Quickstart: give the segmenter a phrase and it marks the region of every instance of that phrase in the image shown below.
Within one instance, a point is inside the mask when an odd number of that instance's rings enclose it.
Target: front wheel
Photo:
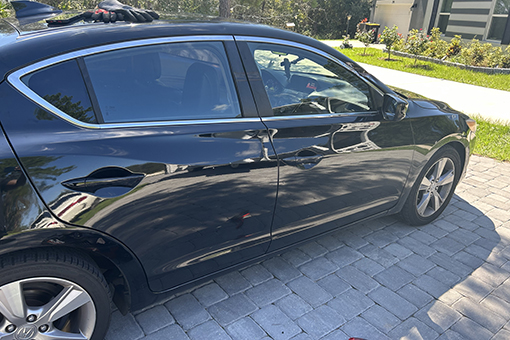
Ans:
[[[424,225],[429,223],[436,219],[444,210],[450,201],[461,174],[461,162],[458,154],[452,147],[445,147],[437,152],[429,161],[423,169],[416,181],[402,210],[401,215],[405,221],[411,225]]]
[[[111,310],[110,305],[110,295],[107,283],[97,267],[84,257],[73,253],[46,251],[22,253],[8,256],[0,259],[0,340],[54,340],[58,339],[99,340],[103,339],[108,328]]]

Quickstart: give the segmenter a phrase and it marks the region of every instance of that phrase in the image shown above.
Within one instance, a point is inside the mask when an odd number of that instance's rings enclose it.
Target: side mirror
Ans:
[[[405,118],[408,108],[408,102],[401,98],[392,94],[386,93],[384,97],[382,109],[382,115],[385,120],[392,121],[399,121]]]

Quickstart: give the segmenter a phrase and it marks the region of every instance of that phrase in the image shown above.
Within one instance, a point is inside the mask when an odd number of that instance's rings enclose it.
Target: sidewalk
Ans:
[[[504,122],[510,122],[510,92],[461,83],[418,75],[384,68],[361,63],[358,63],[364,68],[383,82],[388,85],[397,87],[414,92],[429,98],[442,101],[447,103],[453,108],[468,114],[472,114],[479,115],[483,117]],[[339,46],[342,41],[323,41],[331,46]],[[371,45],[371,47],[381,48],[382,45]]]

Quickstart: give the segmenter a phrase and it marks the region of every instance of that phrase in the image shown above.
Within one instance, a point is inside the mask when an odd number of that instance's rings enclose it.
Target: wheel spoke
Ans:
[[[424,191],[428,189],[431,185],[431,181],[425,176],[421,182],[420,184],[419,191]]]
[[[87,337],[80,333],[70,333],[61,331],[57,329],[56,329],[49,332],[40,334],[38,335],[38,339],[45,340],[87,340]]]
[[[430,197],[431,198],[429,193],[427,193],[423,195],[421,200],[417,206],[418,213],[421,215],[424,215],[426,209],[430,201]]]
[[[441,158],[436,164],[434,168],[434,180],[436,180],[437,181],[440,177],[448,160],[445,158]]]
[[[450,170],[445,174],[440,177],[438,181],[438,185],[441,186],[443,186],[452,183],[454,180],[455,175],[453,170]]]
[[[49,323],[53,322],[79,308],[87,303],[92,301],[87,293],[72,286],[67,286],[53,299],[49,303],[43,307],[43,312],[40,318],[42,323]]]
[[[433,192],[434,210],[434,212],[438,210],[441,207],[443,200],[439,193],[437,192]]]
[[[14,337],[14,333],[10,333],[10,334],[0,332],[0,340],[17,340]]]
[[[14,323],[16,320],[20,319],[24,320],[26,313],[26,305],[23,293],[23,290],[20,282],[13,282],[5,285],[0,288],[0,313],[9,321]]]

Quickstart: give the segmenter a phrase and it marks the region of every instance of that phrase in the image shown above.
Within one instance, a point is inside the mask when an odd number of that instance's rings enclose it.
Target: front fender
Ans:
[[[402,208],[415,182],[424,166],[433,156],[438,150],[448,145],[454,148],[458,152],[462,162],[462,172],[461,179],[465,176],[469,159],[475,141],[465,121],[464,115],[455,111],[445,112],[438,110],[423,109],[414,104],[413,110],[409,110],[412,114],[407,117],[410,121],[413,132],[415,143],[413,160],[407,181],[398,204],[387,213],[392,214],[398,213]]]

